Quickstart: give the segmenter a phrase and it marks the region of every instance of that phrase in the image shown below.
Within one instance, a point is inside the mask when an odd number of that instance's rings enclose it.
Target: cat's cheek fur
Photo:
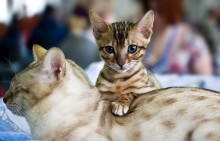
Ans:
[[[11,96],[11,97],[6,105],[8,109],[12,111],[13,114],[20,116],[24,116],[24,114],[25,110],[24,112],[25,107],[24,109],[23,97],[20,95],[16,95],[18,96]]]

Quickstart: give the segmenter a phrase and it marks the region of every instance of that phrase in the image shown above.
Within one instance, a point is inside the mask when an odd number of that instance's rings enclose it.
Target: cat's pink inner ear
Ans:
[[[108,23],[105,22],[96,12],[92,11],[89,12],[90,20],[93,30],[93,33],[95,37],[97,40],[100,39],[101,36],[108,31]]]
[[[43,68],[44,71],[47,71],[47,73],[52,74],[56,76],[58,76],[64,72],[65,66],[65,57],[63,52],[58,48],[52,48],[50,49],[49,49],[44,59]]]
[[[151,10],[147,12],[144,16],[137,24],[137,28],[138,32],[142,33],[145,38],[149,38],[151,36],[152,32],[153,25],[154,19],[154,12]]]

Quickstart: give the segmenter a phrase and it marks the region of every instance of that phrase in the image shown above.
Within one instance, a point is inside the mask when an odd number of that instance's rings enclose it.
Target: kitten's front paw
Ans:
[[[116,115],[121,116],[125,115],[128,111],[129,110],[129,106],[125,105],[124,103],[116,102],[112,102],[112,112]]]

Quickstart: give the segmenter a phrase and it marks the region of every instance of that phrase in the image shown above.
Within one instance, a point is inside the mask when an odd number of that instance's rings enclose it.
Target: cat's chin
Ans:
[[[21,109],[18,108],[17,110],[16,107],[13,107],[14,106],[8,105],[7,103],[6,106],[14,114],[18,116],[24,117],[26,115],[24,114],[24,110],[21,108]],[[16,110],[15,109],[16,109]]]

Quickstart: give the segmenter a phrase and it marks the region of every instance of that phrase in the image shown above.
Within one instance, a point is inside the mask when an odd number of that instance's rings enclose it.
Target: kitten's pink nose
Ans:
[[[117,64],[121,67],[119,68],[123,68],[123,65],[125,64]]]
[[[118,64],[122,69],[125,63],[124,61],[120,61],[119,63],[118,61]]]
[[[119,68],[123,68],[123,67],[126,62],[126,58],[123,56],[118,56],[116,62],[117,60],[117,64],[121,67]]]
[[[124,66],[122,65],[118,65],[122,68]]]

